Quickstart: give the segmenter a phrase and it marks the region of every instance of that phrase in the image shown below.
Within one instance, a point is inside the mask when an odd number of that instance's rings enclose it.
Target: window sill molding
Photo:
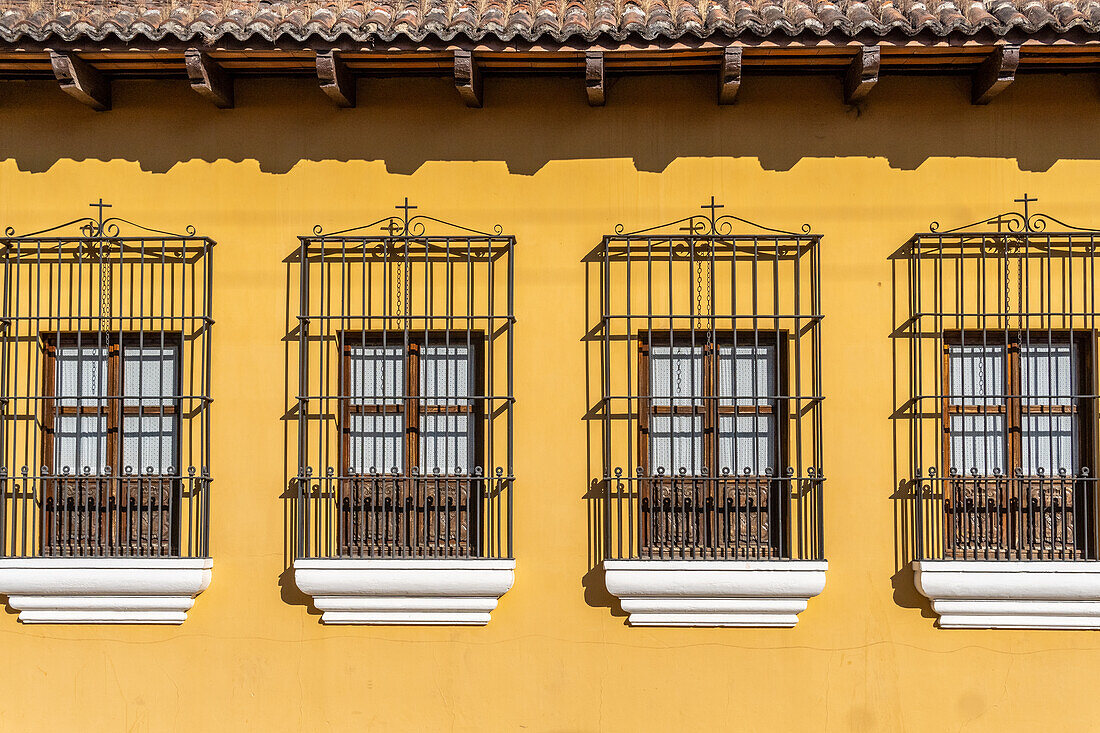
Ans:
[[[947,629],[1100,629],[1100,561],[997,561],[938,560],[912,562],[917,590],[932,601],[932,608],[940,616],[938,626]]]
[[[6,595],[9,607],[19,611],[19,621],[23,623],[97,624],[182,624],[197,596],[209,586],[212,574],[212,558],[51,558],[0,558],[0,595]]]
[[[796,561],[604,560],[605,585],[609,592],[619,598],[623,609],[629,614],[628,623],[632,626],[725,627],[794,627],[810,599],[824,590],[828,561]]]
[[[326,624],[416,625],[486,625],[500,597],[513,586],[516,560],[477,559],[299,559],[294,562],[295,584],[305,593],[312,596],[315,607],[322,612],[321,621]]]

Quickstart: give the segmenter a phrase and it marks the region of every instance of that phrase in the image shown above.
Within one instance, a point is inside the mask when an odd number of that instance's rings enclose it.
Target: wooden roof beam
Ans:
[[[233,82],[232,77],[208,54],[198,49],[190,48],[185,53],[185,63],[191,87],[202,96],[210,101],[219,108],[225,109],[234,107]]]
[[[483,104],[483,84],[481,71],[472,52],[468,50],[459,49],[454,52],[454,73],[455,83],[460,95],[468,108],[481,108]]]
[[[316,67],[321,88],[334,104],[343,108],[351,108],[356,106],[356,90],[355,79],[337,50],[318,51],[316,58]]]
[[[589,106],[604,106],[606,102],[606,83],[604,53],[600,51],[587,51],[585,56],[586,66],[586,92]]]
[[[103,74],[78,56],[71,53],[60,53],[50,50],[50,59],[53,72],[63,91],[79,101],[97,111],[105,111],[111,108],[109,80]]]
[[[855,104],[865,99],[878,80],[880,67],[880,51],[878,46],[862,46],[847,70],[844,82],[844,102],[849,105]]]
[[[992,99],[1014,81],[1015,73],[1019,63],[1020,46],[1016,45],[997,46],[980,66],[974,75],[972,85],[972,103],[976,105],[988,104]]]
[[[742,47],[725,47],[722,65],[718,80],[718,104],[723,105],[733,104],[736,100],[741,82],[742,64]]]

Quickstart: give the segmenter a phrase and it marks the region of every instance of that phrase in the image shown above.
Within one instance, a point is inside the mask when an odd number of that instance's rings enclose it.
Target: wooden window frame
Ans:
[[[1091,466],[1095,455],[1092,400],[1077,397],[1083,387],[1088,395],[1094,393],[1095,333],[1075,330],[1038,331],[1039,338],[1029,342],[1021,332],[956,330],[944,333],[942,348],[941,451],[944,466],[958,469],[943,478],[945,552],[949,558],[968,560],[1051,560],[1084,559],[1087,548],[1093,546],[1086,534],[1093,531],[1083,519],[1090,511],[1091,501],[1077,471],[1063,476],[1054,472],[1042,476],[1023,472],[1023,418],[1027,414],[1076,416],[1078,466]],[[1021,346],[1072,345],[1077,357],[1074,376],[1076,381],[1068,407],[1050,404],[1024,405],[1022,391]],[[954,467],[951,460],[951,416],[997,414],[1005,415],[1004,470],[1000,475],[992,473],[974,475],[964,466]],[[965,399],[969,396],[952,394],[950,350],[957,346],[998,347],[1004,352],[1003,405],[951,405],[952,398]],[[969,399],[984,399],[984,395],[972,395]]]
[[[426,336],[423,330],[406,334],[402,331],[338,331],[341,348],[340,387],[340,472],[344,477],[351,474],[351,416],[358,414],[398,414],[402,416],[404,454],[399,475],[408,476],[415,465],[424,474],[420,461],[420,417],[430,414],[466,414],[473,423],[469,456],[471,464],[484,457],[483,399],[476,399],[482,396],[485,370],[483,357],[485,336],[482,331],[428,331]],[[353,405],[351,395],[351,349],[369,347],[400,347],[403,351],[404,379],[402,404],[371,405],[367,404]],[[421,350],[425,347],[468,346],[474,369],[467,372],[472,376],[469,398],[450,398],[451,401],[467,400],[465,405],[426,405],[420,394],[420,372]],[[390,473],[389,467],[377,467],[380,474]],[[474,465],[466,466],[466,475],[473,475]]]
[[[428,474],[420,465],[420,417],[429,414],[466,414],[473,422],[469,457],[472,463],[484,456],[482,403],[485,368],[483,361],[485,334],[480,331],[421,332],[387,331],[338,331],[341,353],[340,384],[340,478],[336,489],[341,516],[337,533],[338,554],[350,557],[478,557],[481,550],[481,498],[487,476],[475,476],[474,467],[470,465],[462,476],[452,473]],[[351,416],[357,414],[401,414],[404,433],[402,468],[395,477],[386,467],[379,467],[378,475],[351,475]],[[401,349],[404,368],[403,398],[392,405],[353,405],[351,394],[352,348],[381,347]],[[468,368],[469,398],[450,398],[468,402],[464,405],[424,405],[420,390],[421,355],[425,346],[468,346],[473,369]],[[419,468],[418,474],[411,473],[412,466]]]
[[[641,556],[653,559],[755,560],[782,558],[787,555],[789,513],[782,489],[789,484],[782,473],[790,446],[779,438],[786,425],[788,388],[787,334],[784,330],[748,331],[653,330],[639,332],[638,451],[643,477],[639,480],[638,543]],[[770,451],[776,458],[771,477],[762,473],[746,475],[731,466],[728,474],[718,473],[719,420],[724,415],[773,415],[775,419]],[[703,349],[702,406],[682,405],[654,406],[650,394],[650,346],[690,346],[694,345]],[[719,395],[721,347],[770,346],[775,349],[775,393],[766,405],[719,405],[723,399],[736,400],[735,395]],[[681,475],[670,466],[667,474],[657,475],[650,463],[650,419],[651,415],[703,415],[703,466],[707,473]]]
[[[156,333],[127,332],[104,334],[97,332],[52,332],[42,336],[42,348],[45,356],[43,374],[44,416],[43,422],[42,463],[54,474],[56,465],[55,436],[57,418],[63,415],[99,415],[107,417],[107,443],[105,465],[112,466],[112,475],[122,475],[123,425],[123,416],[172,417],[173,451],[169,465],[178,468],[181,436],[181,410],[179,397],[182,387],[182,334],[175,332]],[[59,348],[107,348],[107,378],[106,393],[102,398],[92,397],[86,400],[94,404],[69,407],[57,407],[56,363]],[[159,348],[176,348],[175,372],[170,397],[147,396],[163,403],[156,406],[126,405],[125,401],[147,398],[122,393],[123,350],[136,347]],[[145,474],[144,467],[134,466],[134,474]],[[73,473],[81,473],[78,465]]]
[[[1046,405],[1022,405],[1025,398],[1021,393],[1021,346],[1071,345],[1078,356],[1075,376],[1077,388],[1092,384],[1091,376],[1094,362],[1094,338],[1092,334],[1066,330],[1053,332],[1049,341],[1045,334],[1036,340],[1028,341],[1016,332],[955,330],[944,333],[942,349],[942,377],[943,397],[941,401],[942,451],[943,465],[952,467],[950,423],[952,416],[970,414],[976,415],[1005,414],[1005,474],[1014,477],[1017,469],[1023,470],[1023,416],[1028,415],[1051,415],[1068,414],[1077,416],[1077,446],[1079,464],[1088,466],[1093,464],[1094,451],[1089,400],[1081,400],[1081,407],[1074,403],[1080,399],[1072,394],[1070,406]],[[952,398],[967,399],[984,399],[983,395],[952,395],[951,376],[951,348],[960,346],[987,347],[1001,347],[1004,355],[1005,373],[1001,375],[1005,387],[1003,405],[951,405]],[[966,466],[958,466],[960,476],[966,470]]]
[[[51,476],[43,478],[43,502],[40,532],[44,556],[106,556],[177,557],[180,552],[182,483],[178,475],[158,470],[150,474],[137,465],[128,475],[122,465],[124,416],[172,416],[172,452],[168,464],[178,471],[182,437],[181,408],[183,335],[177,332],[54,332],[42,335],[41,345],[44,353],[43,385],[42,462]],[[63,415],[101,415],[107,418],[105,467],[85,475],[81,466],[75,464],[73,474],[58,474],[56,462],[56,420]],[[58,407],[57,403],[57,352],[58,348],[107,349],[106,395],[89,399],[93,406]],[[123,356],[126,349],[138,347],[159,348],[175,348],[174,379],[169,396],[149,395],[160,405],[125,405],[126,400],[145,399],[141,396],[123,393]]]
[[[649,417],[657,415],[703,415],[703,466],[710,476],[719,476],[718,446],[721,435],[719,429],[721,416],[760,415],[775,415],[775,431],[770,437],[771,447],[777,465],[773,467],[774,475],[779,476],[782,466],[787,465],[788,441],[781,441],[779,437],[787,418],[787,379],[788,375],[787,334],[784,330],[758,331],[707,331],[675,330],[670,333],[667,329],[638,332],[638,463],[646,476],[653,476],[656,467],[651,466]],[[722,399],[735,400],[734,395],[719,395],[719,348],[746,346],[771,346],[775,348],[776,392],[768,405],[720,405]],[[703,405],[654,405],[650,392],[650,346],[691,346],[694,335],[694,346],[703,348],[703,392],[693,397],[679,397],[675,399],[699,399]],[[731,467],[731,475],[739,473],[736,467]]]

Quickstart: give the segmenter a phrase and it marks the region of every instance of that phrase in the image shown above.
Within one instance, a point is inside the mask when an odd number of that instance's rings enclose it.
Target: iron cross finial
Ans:
[[[710,211],[709,215],[712,225],[716,219],[716,213],[718,209],[724,208],[724,205],[716,204],[715,196],[710,196],[710,204],[704,204],[701,208]]]
[[[403,215],[407,230],[407,225],[410,219],[410,211],[418,209],[418,206],[410,205],[407,197],[404,198],[404,203],[395,207],[397,209],[403,211]]]
[[[1026,193],[1024,193],[1023,197],[1014,200],[1014,202],[1023,204],[1023,214],[1025,225],[1030,229],[1030,221],[1029,204],[1037,201],[1037,198],[1031,197]]]
[[[105,204],[101,197],[98,202],[89,205],[90,207],[98,209],[98,223],[100,231],[102,231],[104,220],[104,209],[113,207],[109,204]]]

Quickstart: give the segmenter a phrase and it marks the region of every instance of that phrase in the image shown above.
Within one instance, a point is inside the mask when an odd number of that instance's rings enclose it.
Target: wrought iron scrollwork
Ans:
[[[321,225],[313,226],[313,235],[319,238],[336,237],[352,233],[367,234],[374,230],[389,238],[417,238],[427,236],[429,225],[435,224],[453,231],[481,237],[503,237],[503,227],[499,224],[494,225],[492,232],[477,230],[424,214],[414,214],[418,207],[409,203],[409,199],[405,197],[402,203],[394,207],[400,214],[391,215],[367,224],[326,233]]]
[[[6,227],[4,231],[4,239],[26,239],[54,233],[61,233],[73,227],[81,233],[78,238],[92,240],[115,239],[122,237],[122,225],[128,226],[142,234],[151,234],[182,239],[197,236],[197,229],[192,225],[187,225],[183,234],[147,227],[120,217],[104,217],[105,209],[112,208],[113,205],[104,203],[102,198],[97,202],[88,205],[98,210],[95,216],[82,217],[48,228],[19,235],[13,226]]]
[[[1038,199],[1025,194],[1013,202],[1022,204],[1022,210],[1004,212],[997,215],[961,226],[941,231],[941,224],[937,221],[930,222],[929,231],[934,234],[946,235],[951,234],[964,234],[971,230],[976,230],[992,226],[997,234],[1039,234],[1048,233],[1054,226],[1061,227],[1067,231],[1100,234],[1100,229],[1073,226],[1045,213],[1030,211],[1030,204],[1035,203]]]
[[[793,237],[812,236],[812,227],[808,224],[802,224],[800,233],[765,226],[744,218],[730,214],[719,215],[718,210],[724,208],[723,204],[718,204],[712,195],[710,201],[700,207],[706,213],[694,215],[648,228],[627,232],[623,224],[616,224],[615,229],[616,236],[635,236],[659,234],[666,231],[676,236],[709,237],[726,237],[735,236],[736,225],[740,223],[756,230],[773,234]]]

